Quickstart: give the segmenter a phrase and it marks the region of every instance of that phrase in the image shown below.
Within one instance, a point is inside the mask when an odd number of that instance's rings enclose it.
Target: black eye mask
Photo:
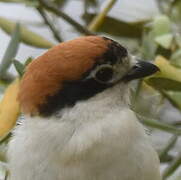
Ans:
[[[95,75],[95,79],[99,81],[100,82],[106,82],[112,79],[114,73],[112,68],[107,67],[103,67],[103,68],[98,70]]]

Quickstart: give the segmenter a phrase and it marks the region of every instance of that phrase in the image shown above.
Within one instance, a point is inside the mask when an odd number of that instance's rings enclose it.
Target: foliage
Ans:
[[[159,109],[163,108],[165,102],[169,102],[172,106],[172,108],[181,111],[181,30],[180,22],[181,12],[181,0],[175,0],[170,1],[160,0],[156,0],[159,13],[150,15],[145,10],[141,17],[133,16],[128,20],[128,17],[116,16],[112,16],[109,11],[113,12],[115,7],[119,6],[123,9],[122,4],[115,0],[108,0],[104,1],[98,0],[87,0],[81,1],[83,9],[81,18],[83,23],[78,22],[72,17],[66,13],[65,8],[69,6],[69,2],[74,0],[0,0],[0,3],[15,3],[24,5],[35,10],[42,18],[42,24],[49,29],[55,41],[60,42],[65,40],[64,34],[60,33],[59,29],[62,29],[55,23],[62,19],[72,26],[74,32],[77,36],[82,35],[100,34],[109,36],[129,48],[129,50],[144,59],[153,60],[156,65],[160,67],[160,72],[143,80],[138,81],[135,91],[132,91],[132,108],[136,113],[141,122],[153,130],[156,129],[174,134],[172,138],[168,140],[168,144],[160,152],[160,159],[163,163],[169,155],[181,133],[181,128],[173,123],[163,122],[159,114]],[[19,105],[16,100],[19,83],[19,78],[23,75],[25,67],[33,58],[28,58],[25,63],[14,59],[18,50],[19,44],[23,43],[29,46],[47,49],[55,45],[42,36],[30,30],[23,23],[19,24],[12,20],[5,17],[0,17],[0,28],[11,36],[11,40],[0,65],[0,90],[4,92],[4,96],[0,103],[0,161],[6,161],[4,157],[6,145],[11,135],[11,130],[15,125],[19,115]],[[167,167],[163,173],[164,180],[174,173],[181,163],[181,154],[170,158]],[[135,2],[129,12],[135,12],[135,5],[144,11],[144,3]],[[9,68],[13,64],[17,71],[17,78],[8,72]],[[6,176],[5,169],[3,165],[0,174]],[[151,103],[154,96],[157,103]],[[148,4],[153,1],[147,1]],[[181,121],[176,123],[181,124]],[[104,3],[104,9],[102,7]]]

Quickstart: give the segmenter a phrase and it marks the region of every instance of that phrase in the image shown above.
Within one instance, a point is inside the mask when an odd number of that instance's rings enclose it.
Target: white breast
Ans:
[[[9,147],[9,161],[11,176],[11,180],[154,180],[161,180],[159,172],[159,161],[156,153],[152,148],[148,141],[147,137],[142,126],[137,120],[134,114],[125,103],[125,98],[121,97],[120,88],[116,87],[100,94],[86,102],[78,103],[75,107],[64,112],[61,119],[52,118],[48,119],[27,117],[15,131],[14,136],[11,141]]]

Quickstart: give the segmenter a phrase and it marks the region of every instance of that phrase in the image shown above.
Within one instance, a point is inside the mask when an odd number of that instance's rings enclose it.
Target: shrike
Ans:
[[[52,48],[29,64],[21,81],[19,95],[19,100],[25,119],[15,128],[14,133],[9,145],[8,155],[9,159],[10,177],[11,180],[161,180],[159,169],[159,160],[157,154],[151,145],[146,134],[143,126],[139,122],[129,106],[129,82],[134,79],[141,78],[154,73],[159,69],[154,65],[144,61],[137,61],[136,58],[130,55],[126,48],[114,41],[105,37],[93,36],[86,36],[62,43]]]

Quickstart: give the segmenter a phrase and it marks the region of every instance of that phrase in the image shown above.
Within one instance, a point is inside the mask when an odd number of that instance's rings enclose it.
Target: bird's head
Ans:
[[[65,107],[71,107],[79,101],[84,101],[107,89],[112,87],[119,83],[126,83],[134,79],[141,78],[154,73],[159,69],[154,65],[144,61],[137,61],[135,57],[131,56],[125,48],[113,40],[107,38],[96,36],[86,36],[62,43],[52,48],[29,64],[23,77],[21,82],[19,95],[19,99],[22,110],[25,114],[45,116],[49,116]]]

